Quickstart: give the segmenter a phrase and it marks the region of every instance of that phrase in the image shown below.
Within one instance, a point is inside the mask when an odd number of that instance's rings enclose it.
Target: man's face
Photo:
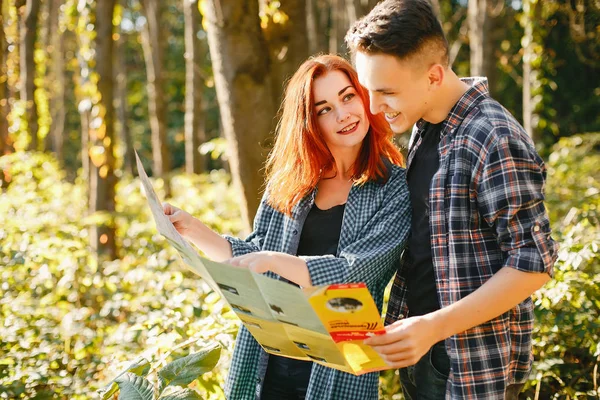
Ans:
[[[419,68],[414,61],[401,61],[396,57],[384,54],[367,54],[360,51],[356,53],[355,61],[360,83],[368,90],[370,97],[370,109],[373,114],[383,112],[394,133],[402,133],[410,129],[419,119],[424,118],[431,108],[430,94],[431,94],[427,68]]]

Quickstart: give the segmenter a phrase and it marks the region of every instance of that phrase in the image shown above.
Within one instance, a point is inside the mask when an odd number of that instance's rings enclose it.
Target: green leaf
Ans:
[[[151,383],[147,379],[138,376],[130,372],[127,372],[115,380],[120,389],[119,400],[154,400],[154,389]]]
[[[195,391],[188,388],[177,390],[168,394],[164,396],[159,397],[159,400],[202,400],[202,397]]]
[[[212,344],[198,352],[176,360],[168,364],[158,372],[159,378],[159,389],[161,392],[163,388],[170,385],[186,386],[203,374],[213,369],[219,360],[221,348],[218,344]]]
[[[150,368],[150,363],[146,358],[141,357],[136,360],[107,385],[103,388],[98,391],[99,395],[101,396],[102,400],[107,400],[111,398],[117,392],[118,388],[116,381],[118,379],[123,375],[128,372],[134,373],[135,375],[142,376],[146,375]]]

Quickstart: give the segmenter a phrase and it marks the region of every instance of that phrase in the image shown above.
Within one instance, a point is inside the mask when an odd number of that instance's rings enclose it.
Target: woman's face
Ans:
[[[317,124],[320,132],[332,154],[353,150],[358,151],[369,129],[369,122],[365,113],[364,104],[346,74],[341,71],[337,70],[326,73],[313,81],[313,94],[315,102],[315,112]]]

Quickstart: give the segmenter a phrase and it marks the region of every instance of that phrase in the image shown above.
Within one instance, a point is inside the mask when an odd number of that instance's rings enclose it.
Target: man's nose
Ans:
[[[375,93],[371,92],[369,92],[369,104],[370,110],[372,114],[377,114],[381,112],[381,105],[380,96]]]

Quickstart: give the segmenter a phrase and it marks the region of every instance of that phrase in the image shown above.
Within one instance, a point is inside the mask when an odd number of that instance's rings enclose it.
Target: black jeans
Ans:
[[[450,370],[450,361],[446,351],[444,341],[437,343],[414,365],[399,370],[400,378],[404,395],[406,400],[437,400],[445,398],[446,386]]]
[[[450,361],[446,351],[444,341],[435,344],[415,365],[405,368],[399,370],[403,392],[406,400],[437,400],[445,398],[446,388],[448,378],[450,370]],[[505,393],[505,400],[518,400],[518,396],[525,384],[512,384],[507,386]]]
[[[310,377],[312,366],[312,362],[292,359],[269,354],[269,361],[265,377],[261,395],[261,400],[301,400],[305,399],[307,389]]]

